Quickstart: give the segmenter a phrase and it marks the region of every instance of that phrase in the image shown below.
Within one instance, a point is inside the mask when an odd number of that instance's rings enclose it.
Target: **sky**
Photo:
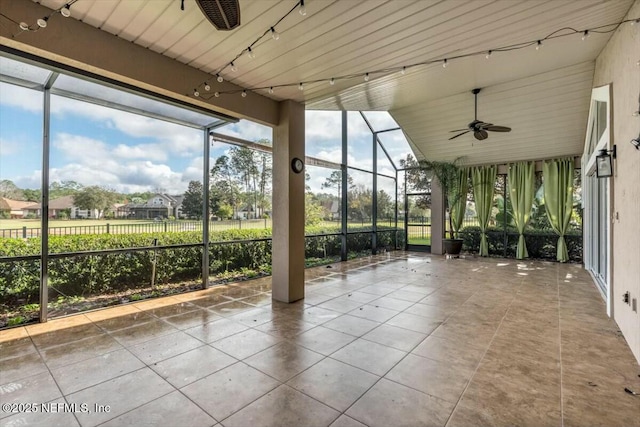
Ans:
[[[59,96],[51,95],[51,126],[50,181],[76,181],[84,185],[102,185],[123,193],[162,190],[171,194],[182,194],[186,189],[190,180],[202,180],[203,140],[202,130]],[[40,188],[42,164],[42,92],[0,82],[0,180],[9,179],[22,188]],[[306,155],[339,163],[341,159],[341,113],[337,111],[306,111]],[[358,112],[348,112],[348,165],[367,170],[372,170],[372,134]],[[244,120],[218,128],[217,132],[252,141],[272,138],[272,128]],[[383,133],[385,146],[396,163],[410,151],[401,131]],[[315,193],[325,191],[321,186],[332,171],[310,166],[307,170],[311,178],[307,183]],[[389,114],[385,112],[365,113],[376,130],[397,126]],[[382,152],[378,149],[378,172],[395,176],[393,168]],[[230,146],[215,141],[211,148],[211,157],[215,158],[227,152]],[[371,188],[371,174],[353,173],[354,182]],[[393,187],[393,180],[380,180],[380,187],[390,192]]]

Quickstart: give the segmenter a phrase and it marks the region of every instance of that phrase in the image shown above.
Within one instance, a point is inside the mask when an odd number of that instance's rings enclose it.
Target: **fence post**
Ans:
[[[156,276],[156,271],[157,255],[157,251],[155,248],[153,251],[152,269],[151,278],[151,287],[153,290],[155,286]],[[154,237],[153,242],[153,247],[157,247],[158,243],[158,239]]]
[[[106,223],[106,234],[110,234],[110,224],[108,223]]]
[[[264,218],[264,227],[266,230],[267,226],[267,218]]]
[[[164,232],[167,232],[167,222],[162,223],[164,224]]]
[[[241,231],[242,227],[242,221],[241,219],[237,220],[239,221],[239,228]]]
[[[23,238],[25,238],[26,240],[27,236],[27,227],[25,226],[23,226],[23,230],[21,231],[23,231],[22,235],[23,233]]]

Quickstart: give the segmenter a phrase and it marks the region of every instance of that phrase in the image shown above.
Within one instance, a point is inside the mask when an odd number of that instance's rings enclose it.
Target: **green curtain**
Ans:
[[[458,175],[458,181],[455,189],[458,194],[450,194],[450,200],[457,198],[450,208],[450,213],[452,221],[452,227],[456,238],[458,238],[458,233],[462,226],[463,221],[466,208],[468,185],[468,176],[469,172],[467,168],[460,168]]]
[[[543,169],[544,196],[547,216],[555,233],[559,235],[557,246],[557,260],[561,262],[565,262],[569,260],[568,252],[564,236],[566,233],[571,217],[573,205],[573,176],[574,168],[572,159],[561,159],[544,162]]]
[[[507,178],[511,204],[513,209],[514,219],[519,235],[516,254],[516,259],[522,259],[528,257],[528,253],[523,233],[525,228],[528,223],[530,218],[532,205],[535,194],[535,162],[521,162],[510,165]]]
[[[476,208],[481,230],[480,256],[489,256],[487,236],[486,232],[491,214],[491,210],[493,205],[493,199],[495,183],[497,172],[497,166],[485,166],[481,167],[474,167],[471,172],[473,189]]]

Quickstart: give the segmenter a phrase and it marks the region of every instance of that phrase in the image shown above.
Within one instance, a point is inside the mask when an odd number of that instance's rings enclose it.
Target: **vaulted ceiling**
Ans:
[[[634,2],[630,0],[605,1],[601,0],[306,0],[307,16],[293,12],[275,27],[281,35],[279,41],[267,36],[254,47],[256,59],[243,55],[235,63],[239,71],[223,70],[225,79],[248,89],[291,84],[270,94],[265,89],[257,92],[276,100],[291,99],[305,103],[309,109],[389,110],[422,155],[431,158],[449,158],[458,154],[470,156],[470,163],[487,163],[498,157],[503,161],[580,153],[585,130],[594,61],[612,34],[593,34],[582,42],[580,35],[548,40],[540,51],[534,48],[494,53],[488,60],[482,55],[450,61],[445,69],[440,63],[409,67],[413,64],[540,39],[561,28],[570,27],[580,30],[617,22],[623,19]],[[185,0],[185,11],[180,10],[180,0],[80,0],[71,7],[73,18],[180,62],[209,73],[215,73],[295,6],[296,0],[240,0],[242,25],[233,31],[218,31],[207,21],[194,0]],[[508,134],[493,134],[484,142],[474,141],[470,134],[448,142],[449,130],[462,128],[473,119],[473,98],[469,91],[475,87],[486,88],[479,96],[479,115],[482,120],[513,127],[514,131]],[[363,80],[363,72],[408,66],[406,74],[398,72],[371,74],[368,83]],[[52,9],[62,7],[68,0],[40,0],[41,4]],[[352,74],[357,76],[329,85],[329,78]],[[297,81],[323,80],[305,86],[303,92],[297,88]]]

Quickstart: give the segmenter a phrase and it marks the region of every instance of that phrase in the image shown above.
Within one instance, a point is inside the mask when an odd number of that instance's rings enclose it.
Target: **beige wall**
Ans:
[[[616,170],[613,182],[612,227],[612,289],[614,318],[619,326],[636,358],[640,363],[640,159],[640,153],[629,142],[640,134],[640,118],[631,116],[633,112],[639,110],[638,99],[640,92],[640,68],[637,64],[640,59],[640,26],[627,24],[620,26],[597,59],[593,87],[611,84],[613,89],[613,133],[612,144],[616,145],[617,151]],[[640,17],[640,0],[636,0],[625,19]],[[636,301],[636,312],[632,306],[622,303],[622,294],[628,291]]]

